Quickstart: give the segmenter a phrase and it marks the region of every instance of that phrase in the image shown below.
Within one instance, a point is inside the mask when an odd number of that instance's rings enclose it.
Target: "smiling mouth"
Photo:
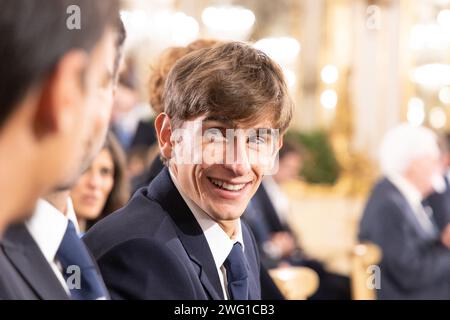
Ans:
[[[217,179],[208,177],[208,180],[214,185],[219,188],[223,190],[229,191],[236,192],[240,191],[246,187],[249,182],[247,183],[238,184],[234,184],[228,183],[222,180]]]

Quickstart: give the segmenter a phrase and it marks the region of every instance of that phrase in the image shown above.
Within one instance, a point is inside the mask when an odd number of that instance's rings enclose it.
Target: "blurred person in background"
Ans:
[[[377,244],[382,249],[382,259],[380,264],[381,286],[377,292],[379,299],[450,299],[450,251],[441,240],[441,236],[433,217],[424,207],[422,201],[433,192],[437,181],[441,180],[440,152],[436,136],[430,129],[423,127],[416,127],[409,124],[401,124],[388,132],[383,139],[380,150],[380,166],[384,176],[374,187],[366,205],[360,224],[359,239]]]
[[[144,146],[142,145],[134,147],[127,153],[127,175],[130,181],[136,181],[140,179],[143,174],[147,171],[149,166],[159,155],[159,147],[155,144],[150,147]]]
[[[137,88],[137,81],[133,61],[130,57],[124,64],[124,68],[120,72],[114,100],[111,121],[111,130],[117,138],[123,149],[127,152],[132,148],[133,138],[140,118],[143,117],[142,112],[142,107],[139,103],[139,94]],[[148,113],[147,107],[145,109],[146,113]],[[154,141],[156,140],[153,136]]]
[[[102,149],[93,161],[90,166],[79,179],[76,184],[71,190],[70,195],[73,201],[73,205],[80,229],[82,233],[86,232],[91,226],[109,214],[125,205],[129,198],[129,190],[125,164],[125,155],[119,143],[112,133],[109,133]]]
[[[1,180],[7,179],[10,190],[19,197],[27,193],[27,198],[20,199],[23,212],[27,216],[8,227],[0,244],[0,299],[88,299],[105,298],[109,296],[103,283],[86,248],[80,240],[70,216],[70,204],[67,191],[92,160],[102,145],[110,118],[113,92],[125,31],[119,17],[119,1],[97,2],[82,0],[49,0],[42,2],[19,0],[15,1],[0,1],[0,33],[2,37],[0,56],[4,63],[0,77],[0,98],[2,106],[2,115],[9,117],[4,133],[10,144],[8,155],[11,167],[2,166]],[[83,15],[83,30],[70,30],[67,26],[68,8],[77,5]],[[78,265],[81,270],[81,287],[70,288],[65,280],[71,275],[68,265]],[[35,207],[35,196],[41,196],[51,190]],[[14,177],[10,174],[20,170],[20,174]],[[2,195],[8,197],[8,193],[2,189]],[[34,190],[29,194],[27,186]]]

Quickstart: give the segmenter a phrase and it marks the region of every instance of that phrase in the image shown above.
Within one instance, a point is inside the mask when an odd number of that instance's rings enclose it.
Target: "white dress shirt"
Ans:
[[[236,230],[234,239],[231,239],[218,223],[214,221],[211,217],[194,202],[182,192],[178,185],[175,177],[169,169],[172,180],[200,226],[204,234],[213,257],[219,277],[225,301],[230,299],[226,274],[226,270],[223,264],[231,251],[235,243],[238,242],[242,245],[243,250],[245,250],[240,219],[236,220]]]
[[[406,199],[409,204],[413,210],[416,218],[421,226],[427,233],[431,234],[435,233],[435,228],[431,220],[430,213],[426,211],[422,204],[423,199],[422,195],[416,187],[406,179],[399,175],[390,174],[388,178],[397,188]]]
[[[59,263],[56,259],[56,254],[62,241],[67,228],[69,219],[73,222],[78,233],[79,233],[78,223],[77,222],[71,199],[69,198],[67,202],[67,211],[65,215],[59,211],[52,205],[48,202],[42,199],[38,200],[37,204],[32,217],[25,223],[28,230],[40,249],[65,291],[70,297],[70,292],[63,276],[61,267]]]

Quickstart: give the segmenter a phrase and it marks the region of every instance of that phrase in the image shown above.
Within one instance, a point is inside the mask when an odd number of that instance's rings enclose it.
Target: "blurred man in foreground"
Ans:
[[[87,167],[102,145],[110,117],[115,72],[119,61],[118,46],[124,39],[117,34],[120,26],[118,1],[62,0],[30,1],[26,0],[0,0],[0,36],[2,40],[0,51],[0,61],[2,68],[0,75],[0,95],[2,130],[0,141],[0,179],[2,228],[13,221],[21,221],[31,215],[38,197],[50,192],[69,189]],[[71,257],[78,251],[70,246],[74,237],[69,239],[63,249],[59,246],[70,228],[67,216],[55,214],[56,220],[48,219],[48,215],[33,216],[26,226],[20,223],[9,228],[1,244],[0,259],[0,299],[59,299],[68,297],[69,288],[64,288],[63,270],[58,269],[66,264],[56,256],[58,251],[70,252]],[[69,28],[71,19],[81,20],[79,29]],[[66,197],[63,193],[64,201],[56,201],[54,196],[50,197],[65,210]],[[54,212],[47,207],[44,211],[51,216]]]

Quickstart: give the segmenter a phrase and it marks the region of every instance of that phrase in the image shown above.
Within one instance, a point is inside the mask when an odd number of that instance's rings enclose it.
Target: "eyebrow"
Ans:
[[[227,117],[219,115],[209,115],[202,121],[205,122],[219,122],[225,125],[233,128],[237,128],[237,126],[236,122],[232,120]],[[266,130],[267,132],[272,134],[275,129],[276,131],[276,128],[265,127],[261,127],[259,128],[249,128],[247,129],[252,129],[257,131],[262,130]],[[244,129],[246,128],[241,128]]]
[[[256,133],[258,134],[262,133],[266,135],[274,135],[276,131],[276,129],[270,128],[260,127],[262,128],[237,128],[234,126],[230,126],[233,127],[229,129],[246,130],[252,130]],[[210,121],[211,122],[216,121],[220,122],[222,121],[216,120],[206,120],[205,118],[204,122]],[[227,126],[225,123],[224,126]],[[224,128],[227,129],[229,128]]]

